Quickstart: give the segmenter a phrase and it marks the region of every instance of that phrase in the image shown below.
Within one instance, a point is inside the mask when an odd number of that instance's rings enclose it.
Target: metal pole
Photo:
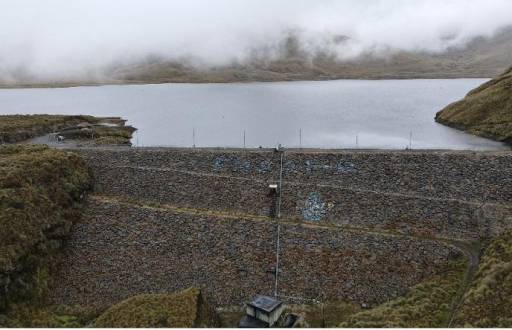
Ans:
[[[284,153],[285,152],[281,152],[280,164],[279,187],[279,192],[277,210],[277,233],[276,252],[276,256],[275,279],[275,290],[274,294],[276,299],[278,298],[278,282],[279,266],[280,244],[280,225],[279,221],[281,217],[281,208],[282,186],[283,163]]]
[[[302,150],[302,130],[300,127],[299,134],[299,145]]]
[[[196,146],[195,141],[195,128],[193,128],[193,137],[192,135],[193,139],[193,148],[197,147]]]
[[[281,218],[281,206],[282,188],[282,180],[283,168],[283,164],[284,152],[281,152],[280,165],[279,187],[278,209],[278,219]]]
[[[412,139],[413,135],[411,134],[413,134],[411,130],[410,134],[409,149],[412,149]]]
[[[358,134],[356,134],[356,149],[360,148],[359,147],[358,142]]]
[[[246,132],[244,129],[243,134],[243,140],[244,150],[246,147]]]
[[[276,253],[276,260],[275,279],[275,290],[274,295],[277,300],[278,296],[278,283],[279,263],[279,259],[280,239],[280,227],[279,220],[276,221],[278,221],[277,230],[277,234]]]

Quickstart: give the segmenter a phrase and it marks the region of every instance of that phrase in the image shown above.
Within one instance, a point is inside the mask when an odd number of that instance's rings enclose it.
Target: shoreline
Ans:
[[[343,77],[327,78],[309,79],[279,79],[257,80],[247,80],[203,81],[178,80],[164,81],[132,81],[78,82],[46,83],[34,83],[6,85],[0,83],[0,90],[21,89],[50,89],[63,88],[86,87],[119,86],[133,86],[175,84],[206,85],[237,84],[277,83],[292,82],[322,82],[348,80],[363,81],[417,80],[448,80],[471,79],[492,79],[492,77],[485,77],[477,75],[458,76],[460,75],[453,76],[449,75],[445,76],[440,75],[432,77],[420,76],[413,75],[404,77],[393,76],[389,77]]]

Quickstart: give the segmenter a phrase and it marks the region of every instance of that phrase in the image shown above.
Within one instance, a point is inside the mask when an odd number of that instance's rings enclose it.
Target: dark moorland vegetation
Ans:
[[[83,159],[78,154],[54,150],[44,146],[13,145],[0,147],[0,326],[3,322],[13,326],[32,326],[31,319],[19,320],[26,323],[19,324],[14,318],[2,316],[2,314],[17,310],[18,304],[27,304],[34,305],[43,304],[50,278],[51,267],[58,261],[58,253],[62,244],[69,232],[72,224],[80,217],[81,202],[92,185],[90,174]]]
[[[50,115],[43,114],[39,115],[0,115],[0,143],[14,143],[22,141],[52,132],[57,131],[63,128],[76,125],[82,122],[94,123],[98,123],[101,119],[90,116],[76,116]]]
[[[511,68],[501,75],[494,79],[471,91],[463,100],[456,102],[450,105],[436,115],[437,122],[463,130],[473,134],[494,139],[512,144],[512,68]]]
[[[202,295],[200,290],[195,288],[191,288],[174,294],[168,294],[140,295],[130,298],[119,303],[110,308],[98,318],[93,324],[97,327],[128,327],[132,328],[173,327],[187,328],[196,327],[218,327],[220,323],[219,319],[213,308],[208,304]]]
[[[512,327],[512,231],[509,232],[491,242],[484,252],[477,272],[474,281],[465,296],[460,310],[455,319],[455,325],[463,327],[479,327],[484,328],[493,327],[508,328]]]
[[[130,140],[133,133],[136,129],[131,126],[124,126],[125,121],[120,118],[104,118],[81,115],[74,116],[52,115],[40,114],[42,115],[0,115],[0,143],[14,143],[24,141],[53,132],[66,138],[74,140],[86,145],[131,145]]]
[[[363,311],[350,316],[348,320],[340,324],[341,327],[360,328],[366,327],[371,328],[377,328],[386,327],[399,328],[404,327],[408,328],[425,327],[429,328],[444,327],[448,325],[452,309],[452,304],[462,284],[466,268],[464,260],[459,260],[449,265],[444,269],[422,283],[411,288],[408,293],[404,296],[388,302],[367,311]]]

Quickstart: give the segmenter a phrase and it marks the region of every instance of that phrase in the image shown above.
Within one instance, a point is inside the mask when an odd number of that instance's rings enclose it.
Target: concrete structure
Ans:
[[[275,325],[281,316],[284,308],[282,302],[269,296],[257,295],[251,302],[247,303],[246,310],[246,315],[240,323],[241,327],[257,327],[263,323],[267,327],[271,327]]]

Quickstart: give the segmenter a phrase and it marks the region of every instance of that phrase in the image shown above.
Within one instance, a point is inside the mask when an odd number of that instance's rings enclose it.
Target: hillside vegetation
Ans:
[[[220,323],[219,319],[215,312],[205,300],[199,289],[193,288],[188,289],[174,294],[144,294],[129,298],[111,307],[94,322],[95,327],[136,328],[171,327],[175,328],[208,327],[218,327]]]
[[[453,103],[441,111],[436,116],[436,121],[443,124],[467,131],[473,134],[494,139],[502,142],[512,143],[512,67],[509,70],[496,78],[471,91],[463,100]]]
[[[408,293],[404,296],[378,306],[370,310],[360,312],[348,317],[348,320],[340,324],[341,327],[360,328],[400,328],[404,327],[409,328],[425,327],[429,328],[446,327],[449,321],[453,302],[462,284],[466,267],[464,261],[460,260],[453,263],[429,279],[411,288]]]
[[[460,310],[454,322],[456,326],[484,328],[493,327],[508,328],[512,327],[512,230],[501,237],[492,241],[490,245],[486,248],[474,280],[470,288],[466,294]]]
[[[36,304],[43,301],[49,284],[51,268],[58,260],[57,255],[63,241],[69,233],[72,224],[79,218],[81,205],[85,192],[92,187],[91,177],[84,160],[76,154],[54,150],[44,146],[14,146],[0,146],[0,315],[9,310],[16,304],[30,302]]]
[[[130,141],[133,133],[136,129],[131,126],[125,126],[125,120],[115,117],[106,117],[106,118],[81,115],[67,116],[69,115],[55,115],[40,114],[36,115],[0,115],[0,144],[5,143],[15,143],[24,141],[54,132],[68,139],[72,139],[87,145],[131,145]]]
[[[18,142],[59,130],[66,127],[76,125],[82,122],[97,123],[101,119],[90,116],[72,116],[39,114],[41,115],[0,115],[0,143],[14,143]]]

